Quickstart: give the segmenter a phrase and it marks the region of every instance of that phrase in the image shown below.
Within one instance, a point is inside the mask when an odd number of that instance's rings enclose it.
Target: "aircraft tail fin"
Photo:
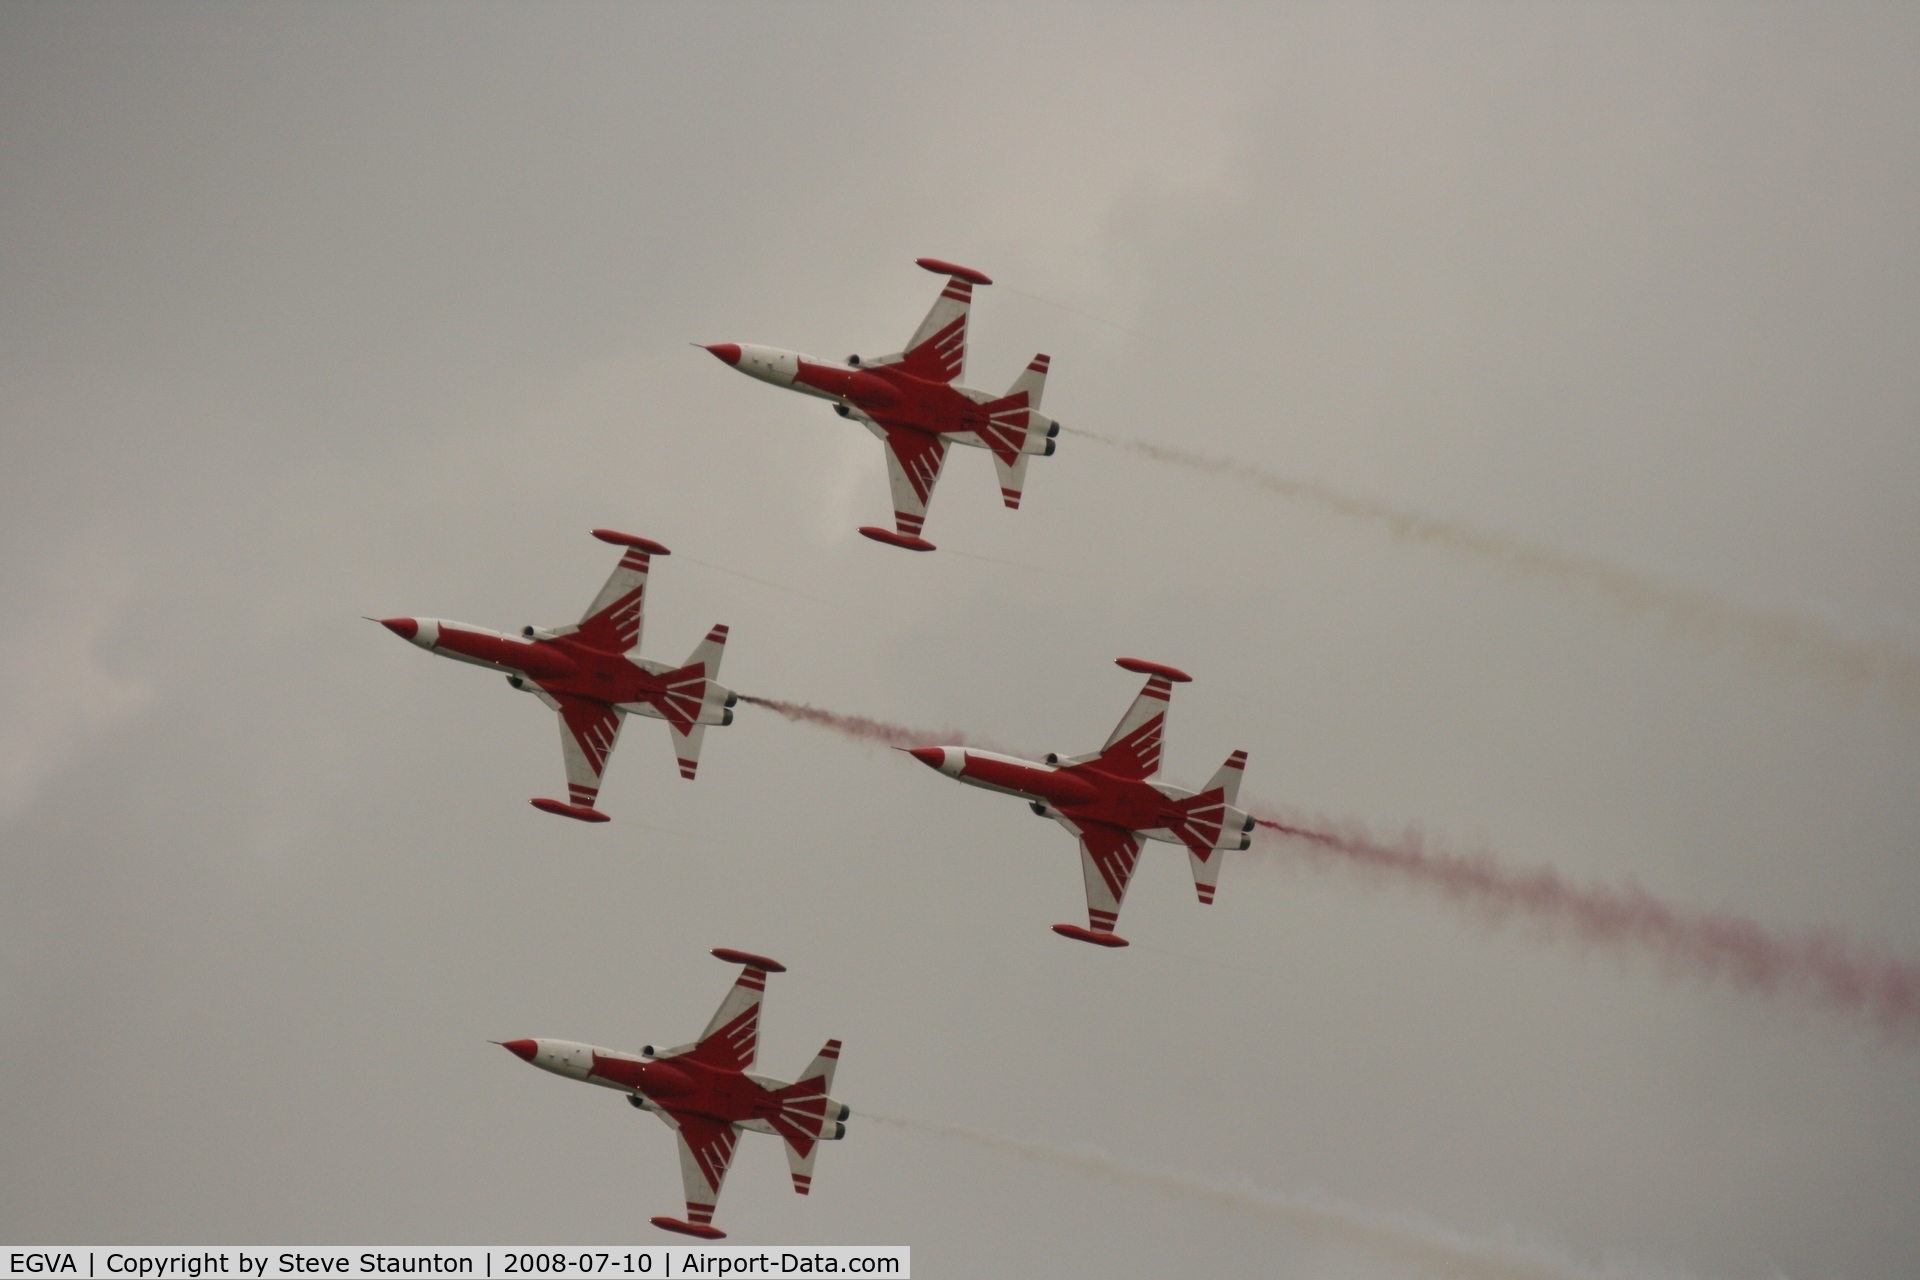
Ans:
[[[716,624],[692,652],[683,667],[664,675],[668,685],[667,702],[671,713],[667,717],[672,735],[676,758],[682,777],[690,780],[695,777],[706,724],[730,724],[733,713],[726,708],[734,695],[716,680],[729,631],[725,624]]]
[[[1051,357],[1044,354],[1037,354],[1026,368],[1015,380],[1007,392],[1008,399],[1026,393],[1025,407],[1033,411],[1039,411]]]
[[[1201,793],[1177,802],[1182,816],[1173,826],[1174,834],[1186,845],[1198,897],[1202,905],[1210,905],[1214,899],[1225,850],[1243,850],[1249,847],[1252,818],[1234,806],[1246,759],[1245,751],[1234,751]]]
[[[703,677],[709,681],[716,680],[730,629],[724,624],[716,624],[694,648],[689,655],[682,669],[689,669],[697,665],[703,666]]]
[[[842,1046],[838,1039],[830,1039],[801,1075],[800,1082],[810,1084],[817,1082],[818,1092],[823,1095],[831,1093],[834,1076]]]
[[[1230,806],[1236,804],[1238,787],[1243,775],[1247,754],[1244,750],[1235,750],[1216,772],[1204,790],[1210,792],[1216,789],[1221,791],[1224,803]]]
[[[1018,509],[1023,491],[1029,457],[1036,455],[1049,456],[1054,452],[1059,425],[1038,411],[1050,358],[1039,353],[1014,382],[1005,396],[982,405],[987,419],[979,434],[995,458],[1004,505],[1011,509]]]
[[[800,1080],[779,1090],[783,1110],[774,1126],[783,1138],[795,1192],[802,1195],[810,1194],[813,1167],[822,1141],[836,1140],[844,1135],[847,1109],[829,1097],[841,1046],[840,1040],[830,1039],[804,1072]]]

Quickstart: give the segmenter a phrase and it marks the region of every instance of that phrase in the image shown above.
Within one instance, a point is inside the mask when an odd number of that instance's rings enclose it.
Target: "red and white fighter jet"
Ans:
[[[762,346],[725,343],[704,348],[748,376],[833,402],[837,413],[864,425],[885,444],[897,531],[865,525],[858,531],[869,538],[911,550],[932,551],[935,546],[920,536],[932,491],[942,472],[950,443],[990,449],[995,459],[1004,505],[1018,509],[1030,456],[1053,454],[1060,424],[1038,412],[1050,358],[1037,354],[1002,397],[962,386],[968,318],[973,285],[991,285],[991,279],[977,270],[931,258],[920,258],[916,265],[950,279],[904,351],[877,357],[849,356],[844,363]]]
[[[849,1108],[829,1096],[842,1042],[830,1038],[796,1083],[784,1083],[750,1073],[756,1057],[758,1017],[767,974],[785,971],[782,965],[764,957],[719,947],[712,955],[745,968],[697,1042],[658,1052],[649,1045],[637,1055],[554,1039],[521,1039],[500,1043],[520,1058],[555,1074],[624,1092],[630,1105],[653,1113],[677,1132],[688,1218],[652,1217],[653,1226],[706,1239],[722,1239],[726,1234],[710,1224],[741,1130],[774,1134],[784,1139],[795,1192],[808,1195],[819,1142],[843,1138]]]
[[[736,695],[715,681],[729,630],[717,623],[677,669],[639,656],[650,557],[670,554],[666,547],[647,539],[607,529],[595,529],[593,537],[628,549],[578,624],[549,629],[527,625],[518,637],[466,624],[428,618],[398,617],[378,620],[397,635],[428,651],[504,673],[511,687],[533,694],[558,714],[570,801],[536,797],[530,803],[543,811],[590,822],[610,820],[594,807],[604,771],[626,714],[635,713],[668,721],[682,778],[694,779],[705,726],[731,724]]]
[[[1090,929],[1067,923],[1052,926],[1062,936],[1110,947],[1129,945],[1113,930],[1139,856],[1142,838],[1186,845],[1200,903],[1212,904],[1220,871],[1219,851],[1248,849],[1255,819],[1234,806],[1246,759],[1245,751],[1233,752],[1200,794],[1152,780],[1160,765],[1165,723],[1172,685],[1192,678],[1177,669],[1137,659],[1119,658],[1116,665],[1150,677],[1100,752],[1064,759],[1050,752],[1043,764],[968,747],[934,746],[911,749],[912,757],[967,784],[1023,797],[1037,815],[1053,818],[1079,839]]]

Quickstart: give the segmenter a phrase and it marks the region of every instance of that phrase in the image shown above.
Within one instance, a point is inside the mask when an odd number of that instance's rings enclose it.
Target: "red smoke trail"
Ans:
[[[1311,862],[1335,862],[1420,885],[1499,921],[1517,916],[1583,943],[1649,952],[1671,973],[1725,980],[1741,990],[1770,996],[1792,991],[1819,1005],[1868,1018],[1896,1037],[1911,1040],[1920,1030],[1920,966],[1893,957],[1877,947],[1857,945],[1832,929],[1781,935],[1752,919],[1725,911],[1692,911],[1665,903],[1636,884],[1579,886],[1550,868],[1512,869],[1489,855],[1465,855],[1429,848],[1416,833],[1386,843],[1351,825],[1337,831],[1256,815],[1257,826],[1292,840]]]
[[[1316,865],[1342,865],[1429,889],[1498,923],[1517,918],[1578,942],[1650,954],[1671,974],[1727,981],[1740,990],[1772,996],[1793,992],[1821,1006],[1868,1018],[1899,1040],[1920,1038],[1920,965],[1898,959],[1879,948],[1853,942],[1834,929],[1780,934],[1753,919],[1725,911],[1695,911],[1667,904],[1636,884],[1576,886],[1551,868],[1515,869],[1486,854],[1466,855],[1430,848],[1416,833],[1385,842],[1353,824],[1307,823],[1255,813],[1258,828],[1292,841],[1293,851]],[[1003,750],[959,730],[918,730],[873,718],[847,715],[804,704],[741,695],[741,701],[773,710],[791,720],[826,728],[858,741],[885,746],[968,745]]]

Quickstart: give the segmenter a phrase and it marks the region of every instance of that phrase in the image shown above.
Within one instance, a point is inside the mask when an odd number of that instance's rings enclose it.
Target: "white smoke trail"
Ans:
[[[1485,1280],[1623,1280],[1627,1277],[1676,1276],[1684,1273],[1609,1266],[1597,1268],[1576,1263],[1561,1250],[1515,1237],[1475,1238],[1415,1216],[1368,1209],[1329,1197],[1272,1192],[1255,1186],[1127,1162],[1089,1148],[1068,1150],[968,1129],[861,1111],[864,1118],[911,1131],[960,1140],[988,1150],[1071,1171],[1094,1180],[1157,1191],[1227,1211],[1252,1214],[1315,1238],[1336,1241],[1410,1264],[1429,1274]]]
[[[1655,617],[1676,631],[1706,642],[1740,649],[1755,657],[1790,662],[1833,678],[1849,689],[1883,685],[1909,708],[1920,709],[1920,655],[1894,642],[1850,636],[1805,613],[1782,608],[1768,609],[1734,603],[1692,586],[1671,582],[1597,558],[1560,551],[1309,481],[1288,477],[1236,460],[1212,457],[1136,439],[1126,440],[1076,428],[1062,430],[1152,459],[1228,478],[1353,519],[1369,522],[1402,540],[1445,547],[1510,570],[1587,587],[1628,615]]]

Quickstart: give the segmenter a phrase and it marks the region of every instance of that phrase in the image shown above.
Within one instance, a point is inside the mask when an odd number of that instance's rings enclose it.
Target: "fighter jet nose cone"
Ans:
[[[394,633],[404,639],[411,641],[418,635],[419,627],[415,618],[397,617],[380,620],[381,624]]]
[[[945,749],[941,747],[924,747],[909,750],[909,754],[924,764],[937,770],[944,766],[946,754]]]
[[[513,1041],[499,1043],[524,1061],[532,1062],[537,1052],[537,1041],[530,1039],[519,1039]]]
[[[724,343],[708,345],[704,348],[730,366],[738,366],[741,358],[741,348],[738,344]]]

